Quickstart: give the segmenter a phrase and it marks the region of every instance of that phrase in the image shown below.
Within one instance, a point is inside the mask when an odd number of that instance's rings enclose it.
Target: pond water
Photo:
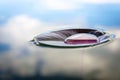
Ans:
[[[2,52],[0,52],[1,53],[0,56],[0,79],[9,79],[13,80],[20,79],[31,79],[50,80],[91,80],[95,79],[100,80],[111,80],[109,79],[115,80],[119,80],[120,78],[119,76],[120,72],[120,62],[119,64],[120,58],[120,48],[119,50],[120,44],[120,39],[118,38],[114,40],[103,44],[91,47],[81,48],[55,48],[43,46],[37,46],[31,42],[26,42],[23,46],[19,46],[13,47],[9,50]]]

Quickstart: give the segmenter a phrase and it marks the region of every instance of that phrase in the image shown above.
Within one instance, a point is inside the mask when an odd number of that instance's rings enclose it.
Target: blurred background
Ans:
[[[118,0],[5,0],[1,0],[0,3],[0,79],[3,80],[14,80],[18,79],[21,80],[25,79],[26,80],[31,80],[29,79],[36,80],[38,79],[43,80],[120,80],[119,73],[120,75],[120,48],[119,50],[120,44],[120,32],[119,34],[120,28],[120,1]],[[86,27],[104,30],[110,33],[112,33],[116,35],[116,39],[107,43],[92,47],[84,48],[65,49],[63,48],[54,48],[38,46],[34,45],[30,40],[32,40],[34,36],[35,36],[41,33],[47,32],[51,30],[59,29],[63,29],[65,28],[67,27],[76,28],[74,27],[84,28]]]

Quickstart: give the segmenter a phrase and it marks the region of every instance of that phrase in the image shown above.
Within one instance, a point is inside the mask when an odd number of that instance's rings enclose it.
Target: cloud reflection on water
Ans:
[[[38,70],[41,76],[53,76],[57,74],[60,74],[68,76],[79,76],[77,77],[81,76],[79,75],[89,77],[90,74],[95,71],[98,71],[98,73],[94,73],[94,74],[90,76],[95,77],[96,77],[95,74],[97,75],[98,78],[109,78],[109,79],[113,78],[113,79],[117,77],[118,78],[120,77],[115,75],[117,74],[118,75],[120,71],[119,66],[120,65],[119,62],[119,49],[113,51],[111,48],[114,43],[115,42],[120,43],[118,38],[113,42],[99,45],[95,47],[86,48],[68,49],[64,49],[41,47],[35,46],[35,45],[31,43],[27,43],[27,44],[21,47],[18,47],[18,49],[11,50],[10,52],[7,52],[7,54],[2,54],[0,57],[0,61],[1,67],[0,65],[1,70],[5,70],[6,71],[10,68],[13,74],[24,76],[34,76]],[[114,75],[113,73],[115,72],[116,74]],[[118,69],[115,71],[113,70]],[[111,47],[109,47],[110,45]]]
[[[117,37],[115,40],[107,43],[92,47],[87,48],[61,49],[57,48],[53,48],[37,46],[27,40],[33,39],[31,38],[36,34],[40,32],[45,31],[50,28],[52,29],[55,27],[51,28],[46,27],[47,26],[35,19],[33,19],[27,16],[19,16],[9,20],[7,25],[5,27],[1,27],[0,30],[2,34],[0,41],[3,42],[5,42],[11,45],[11,49],[8,51],[4,52],[0,52],[4,54],[0,54],[0,72],[1,70],[2,74],[7,75],[6,71],[7,72],[9,72],[15,75],[24,76],[33,76],[37,74],[41,75],[42,76],[52,76],[57,75],[72,76],[88,78],[88,79],[91,78],[95,77],[99,79],[119,79],[120,68],[118,67],[120,66],[119,62],[120,56],[119,52],[120,52],[119,48],[120,46],[117,44],[120,44],[120,38],[119,30],[110,30],[111,32],[116,33]],[[11,36],[5,36],[9,34]],[[30,26],[28,27],[25,26]],[[44,25],[44,29],[43,27]]]

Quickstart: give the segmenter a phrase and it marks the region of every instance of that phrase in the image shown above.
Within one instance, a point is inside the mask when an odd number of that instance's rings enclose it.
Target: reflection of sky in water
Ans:
[[[56,5],[51,3],[47,3],[48,0],[44,0],[46,4],[42,4],[42,2],[36,2],[39,1],[43,1],[41,0],[33,0],[35,1],[29,0],[24,1],[22,0],[18,1],[10,0],[12,1],[5,0],[0,2],[0,56],[0,79],[6,79],[4,78],[10,79],[12,75],[15,79],[21,78],[21,76],[27,77],[25,76],[34,77],[38,77],[38,75],[41,79],[43,78],[48,79],[51,77],[46,77],[48,76],[52,76],[51,78],[58,79],[58,78],[67,80],[69,76],[72,79],[71,77],[79,78],[81,77],[86,79],[87,80],[95,78],[100,79],[108,80],[110,79],[115,80],[119,80],[120,78],[119,76],[120,72],[120,63],[119,65],[120,57],[119,51],[120,37],[120,32],[119,28],[120,24],[120,18],[119,16],[120,12],[120,8],[119,1],[117,0],[111,1],[103,0],[100,3],[93,0],[86,2],[85,3],[84,0],[80,0],[84,2],[84,3],[80,2],[77,0],[69,0],[69,2],[65,2],[62,0],[60,0],[59,4],[65,4],[62,6]],[[63,28],[67,25],[69,26],[74,25],[84,25],[92,26],[95,28],[105,29],[117,35],[117,39],[111,42],[103,44],[93,47],[86,48],[64,49],[44,47],[40,47],[36,46],[30,42],[27,41],[31,40],[36,34],[37,36],[40,32],[41,33],[58,28]],[[57,4],[57,0],[50,0]],[[105,3],[103,2],[106,1]],[[113,2],[116,1],[115,3]]]
[[[68,49],[51,48],[47,47],[40,47],[36,46],[30,42],[21,47],[18,47],[7,52],[7,54],[1,54],[0,59],[0,66],[1,72],[3,72],[6,77],[8,73],[5,73],[5,71],[12,72],[11,76],[12,75],[27,76],[34,76],[37,74],[43,76],[51,76],[60,75],[78,77],[90,78],[107,79],[112,79],[119,78],[120,69],[119,68],[119,55],[119,48],[120,46],[116,44],[120,44],[119,39],[117,39],[112,42],[107,43],[99,45],[95,47],[84,48]],[[116,48],[111,48],[114,47]],[[116,74],[113,74],[114,73]]]
[[[23,2],[19,3],[16,7],[16,4],[10,5],[4,4],[5,5],[1,5],[0,11],[2,12],[0,13],[2,17],[1,18],[0,23],[2,24],[6,22],[8,18],[11,18],[9,17],[14,16],[22,14],[26,14],[38,19],[39,19],[45,22],[65,24],[71,24],[76,25],[74,24],[82,25],[80,24],[84,25],[86,24],[90,26],[102,25],[105,26],[116,26],[116,27],[120,25],[120,16],[119,18],[120,11],[120,7],[119,9],[120,5],[118,4],[85,4],[79,5],[79,8],[71,10],[53,10],[55,9],[51,10],[44,10],[40,8],[39,10],[35,9],[34,8],[36,8],[34,3],[21,3]],[[33,4],[33,6],[29,5],[32,4]],[[6,8],[6,5],[8,6]],[[23,6],[20,5],[22,4]],[[36,6],[38,6],[37,4]],[[32,6],[33,8],[31,8]],[[15,7],[17,8],[14,8]]]
[[[5,50],[5,52],[10,50],[10,45],[8,44],[0,43],[0,52],[4,52]]]

